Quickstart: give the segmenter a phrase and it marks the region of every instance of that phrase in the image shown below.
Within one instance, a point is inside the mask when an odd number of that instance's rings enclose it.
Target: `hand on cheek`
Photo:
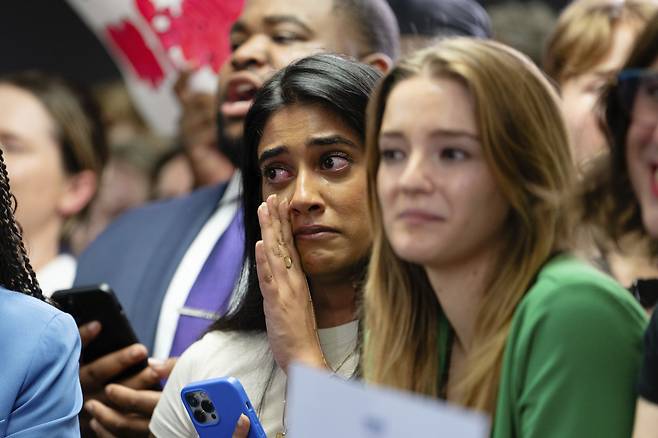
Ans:
[[[319,343],[310,292],[293,239],[288,203],[284,200],[280,202],[276,195],[272,195],[257,209],[261,228],[262,240],[256,244],[256,256],[257,272],[263,301],[268,337],[277,364],[286,372],[289,364],[293,361],[299,361],[312,366],[325,366],[323,354]]]

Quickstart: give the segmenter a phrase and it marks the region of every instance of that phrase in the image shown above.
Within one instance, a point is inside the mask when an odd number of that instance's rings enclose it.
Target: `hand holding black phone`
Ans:
[[[101,325],[101,331],[98,336],[82,349],[80,363],[84,365],[113,352],[139,342],[116,296],[107,284],[101,284],[92,286],[74,288],[55,292],[51,298],[59,305],[60,309],[72,315],[78,326],[97,320]],[[148,366],[148,362],[144,360],[127,369],[115,377],[112,381],[120,381],[139,372]]]

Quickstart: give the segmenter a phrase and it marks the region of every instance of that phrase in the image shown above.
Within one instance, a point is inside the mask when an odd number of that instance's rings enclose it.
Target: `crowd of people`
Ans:
[[[485,10],[474,1],[296,0],[248,0],[230,31],[231,54],[219,72],[217,96],[189,92],[185,72],[175,86],[183,110],[177,146],[144,166],[133,145],[154,142],[135,114],[120,122],[78,86],[39,72],[0,75],[0,287],[3,372],[0,376],[0,436],[193,437],[197,434],[179,395],[186,385],[212,377],[234,376],[240,380],[268,437],[286,436],[286,378],[292,362],[323,369],[341,377],[404,390],[482,412],[491,418],[491,437],[658,437],[658,318],[653,311],[658,293],[636,286],[658,276],[658,2],[652,0],[575,0],[562,12],[546,41],[541,64],[498,40]],[[105,329],[97,320],[79,326],[48,299],[55,290],[104,283],[112,286],[140,342],[80,364],[80,353]],[[137,198],[121,198],[119,180],[139,166],[148,175]],[[251,426],[248,417],[241,416],[232,437],[247,437]],[[148,366],[126,378],[125,372],[148,358]],[[136,207],[148,199],[170,198]]]

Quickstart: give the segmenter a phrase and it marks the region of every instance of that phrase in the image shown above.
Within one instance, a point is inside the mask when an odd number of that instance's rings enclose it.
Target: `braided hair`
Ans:
[[[2,151],[0,148],[0,285],[8,289],[26,294],[45,301],[34,271],[30,264],[22,238],[20,227],[15,220],[14,214],[16,207],[16,199],[10,190],[9,179]]]

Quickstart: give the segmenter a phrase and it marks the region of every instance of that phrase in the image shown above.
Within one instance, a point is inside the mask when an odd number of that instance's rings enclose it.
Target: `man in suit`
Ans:
[[[129,213],[118,220],[83,253],[79,260],[76,285],[107,282],[114,288],[143,345],[130,346],[81,367],[80,376],[86,399],[85,409],[94,417],[90,424],[99,436],[140,436],[148,434],[148,420],[161,393],[147,389],[169,373],[173,362],[151,366],[139,374],[119,384],[105,385],[118,373],[146,357],[149,350],[159,359],[176,356],[199,337],[215,317],[225,311],[230,304],[233,288],[241,270],[243,245],[239,201],[240,177],[236,172],[227,183],[199,190],[185,198],[147,206]],[[219,150],[237,165],[240,160],[243,121],[256,91],[274,72],[296,59],[322,51],[342,53],[387,70],[399,52],[399,34],[394,15],[384,0],[247,0],[242,14],[231,30],[232,54],[220,73],[218,96]],[[88,342],[102,329],[96,325],[81,327],[82,342]]]

